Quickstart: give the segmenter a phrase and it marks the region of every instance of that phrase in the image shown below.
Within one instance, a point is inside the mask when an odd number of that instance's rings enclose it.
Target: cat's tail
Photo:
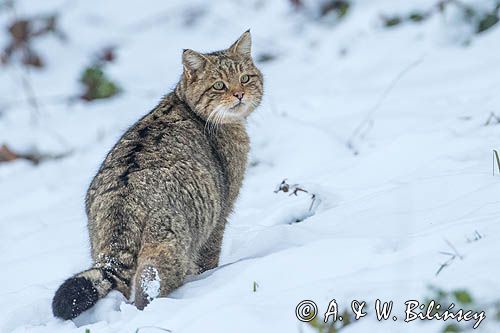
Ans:
[[[54,316],[59,317],[66,320],[74,318],[91,307],[101,298],[108,294],[111,290],[116,289],[118,284],[122,282],[112,269],[105,267],[94,267],[90,269],[77,274],[64,282],[55,293],[52,304],[52,308]]]

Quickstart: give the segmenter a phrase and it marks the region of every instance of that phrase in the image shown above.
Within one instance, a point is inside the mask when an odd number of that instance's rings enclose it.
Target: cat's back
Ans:
[[[203,180],[217,187],[224,181],[221,177],[217,156],[213,146],[206,136],[204,125],[173,93],[165,97],[155,109],[141,119],[128,130],[108,154],[100,169],[90,185],[87,195],[87,209],[89,210],[96,197],[119,195],[126,194],[146,198],[157,188],[161,188],[169,183]]]

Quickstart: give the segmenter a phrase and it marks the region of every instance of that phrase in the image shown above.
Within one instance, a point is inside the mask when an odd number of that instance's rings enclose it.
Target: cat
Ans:
[[[183,73],[175,89],[161,100],[158,106],[129,129],[109,152],[87,191],[86,208],[93,263],[91,268],[75,275],[64,282],[55,293],[52,304],[53,315],[65,319],[74,318],[90,307],[112,290],[119,290],[141,310],[156,297],[165,296],[182,284],[186,276],[212,269],[218,265],[224,228],[240,189],[246,168],[249,149],[249,140],[245,127],[246,119],[260,104],[263,94],[263,76],[252,60],[250,31],[245,31],[238,40],[225,50],[205,54],[186,49],[182,53]]]

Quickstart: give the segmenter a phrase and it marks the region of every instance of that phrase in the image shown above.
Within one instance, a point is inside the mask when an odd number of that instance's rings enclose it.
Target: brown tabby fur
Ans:
[[[245,119],[260,103],[263,92],[263,77],[254,65],[250,54],[251,36],[248,30],[227,50],[204,54],[188,50],[183,51],[184,72],[175,90],[164,98],[157,107],[129,129],[109,153],[91,184],[85,201],[94,266],[66,281],[57,292],[53,302],[54,315],[67,319],[75,317],[113,289],[119,290],[127,297],[131,297],[139,309],[143,308],[156,296],[165,296],[181,285],[187,275],[199,273],[217,266],[225,224],[238,194],[246,168],[249,141],[245,128]],[[159,280],[159,295],[153,295],[146,289]],[[218,81],[224,82],[224,89],[218,91],[213,84]],[[242,84],[242,75],[249,75],[249,81]]]

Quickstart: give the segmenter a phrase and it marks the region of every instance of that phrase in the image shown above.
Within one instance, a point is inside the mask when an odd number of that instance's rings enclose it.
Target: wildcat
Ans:
[[[108,154],[87,191],[86,207],[93,265],[90,269],[77,274],[65,281],[56,292],[52,303],[53,315],[65,319],[71,319],[88,309],[112,290],[116,289],[135,302],[137,308],[142,309],[155,297],[168,295],[171,291],[180,286],[187,275],[198,273],[217,267],[225,225],[241,186],[246,167],[249,141],[245,128],[245,119],[260,103],[263,92],[263,76],[254,64],[251,55],[251,36],[248,30],[235,43],[225,50],[204,54],[185,49],[182,56],[183,74],[174,91],[164,97],[156,108],[141,119],[126,132]]]

